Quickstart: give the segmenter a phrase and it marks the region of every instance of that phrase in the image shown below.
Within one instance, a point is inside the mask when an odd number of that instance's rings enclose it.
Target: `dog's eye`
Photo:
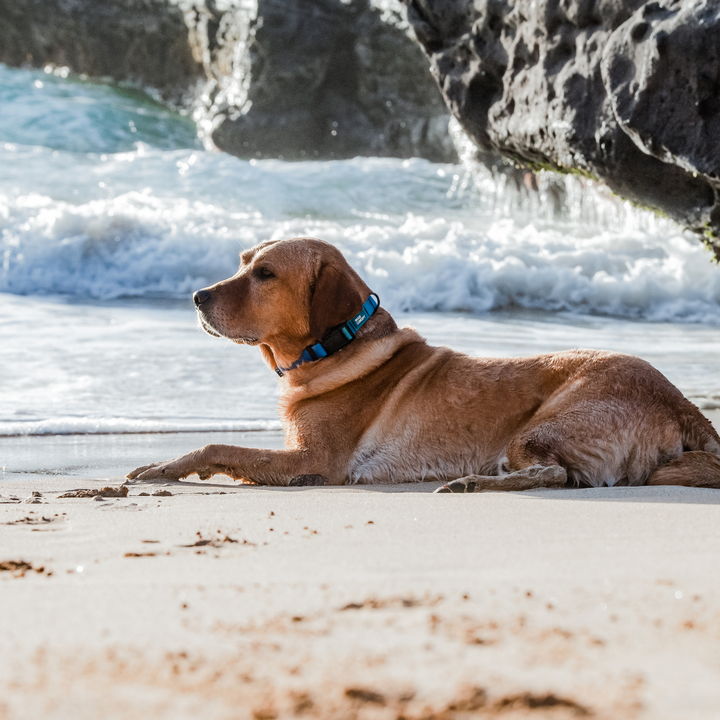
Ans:
[[[265,280],[275,277],[274,273],[265,267],[260,267],[256,272],[258,278]]]

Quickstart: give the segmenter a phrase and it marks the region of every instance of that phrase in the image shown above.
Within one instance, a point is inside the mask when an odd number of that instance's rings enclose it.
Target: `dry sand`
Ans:
[[[64,492],[119,484],[123,452],[102,456],[103,440],[74,441],[86,461],[64,465],[70,444],[5,439],[0,445],[6,470],[0,493],[0,718],[144,719],[398,718],[447,720],[469,717],[713,719],[720,717],[720,491],[670,488],[630,488],[451,495],[429,495],[435,484],[389,488],[321,488],[271,489],[241,486],[223,480],[130,486],[126,498],[58,498]],[[123,444],[133,458],[153,444],[158,460],[174,444],[194,445],[188,438],[151,436]],[[62,474],[13,470],[17,463],[45,467],[55,458]]]

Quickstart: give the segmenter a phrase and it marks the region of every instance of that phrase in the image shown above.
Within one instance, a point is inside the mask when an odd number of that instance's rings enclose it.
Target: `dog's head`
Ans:
[[[194,300],[202,327],[211,335],[225,337],[239,343],[261,346],[274,354],[268,361],[280,364],[293,362],[307,346],[322,339],[327,330],[348,320],[359,312],[370,291],[336,248],[325,242],[312,238],[295,238],[290,240],[268,241],[242,253],[239,271],[232,277],[195,293]]]

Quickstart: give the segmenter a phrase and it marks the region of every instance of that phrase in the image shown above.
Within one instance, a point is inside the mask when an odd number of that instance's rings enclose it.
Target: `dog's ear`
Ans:
[[[340,271],[331,264],[324,264],[320,270],[311,297],[309,319],[310,334],[316,341],[320,341],[328,329],[350,319],[362,309],[363,300],[351,276]]]

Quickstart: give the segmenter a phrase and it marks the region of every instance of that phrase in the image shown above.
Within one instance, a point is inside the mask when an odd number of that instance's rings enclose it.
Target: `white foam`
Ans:
[[[236,272],[238,251],[267,239],[309,234],[335,243],[388,306],[396,310],[488,311],[514,307],[572,311],[660,321],[720,322],[720,274],[699,242],[669,222],[656,222],[648,229],[628,227],[620,231],[558,221],[527,223],[523,219],[497,218],[486,211],[481,193],[464,205],[446,197],[453,169],[424,162],[368,159],[323,163],[248,162],[199,151],[165,152],[149,148],[82,161],[90,166],[85,179],[76,181],[77,199],[56,198],[54,174],[70,172],[76,157],[0,147],[0,162],[37,160],[36,190],[14,193],[0,180],[0,226],[2,230],[0,291],[22,294],[66,294],[92,298],[183,296]]]
[[[485,312],[514,307],[598,314],[655,321],[720,323],[720,274],[699,242],[672,223],[630,207],[591,182],[564,178],[565,207],[558,211],[550,195],[558,180],[540,176],[540,193],[530,193],[472,163],[469,151],[464,153],[464,166],[434,165],[425,161],[364,158],[335,162],[246,161],[198,149],[187,122],[139,94],[68,80],[38,71],[11,70],[0,65],[0,98],[6,111],[0,124],[0,258],[0,291],[21,294],[66,294],[82,298],[181,297],[235,272],[238,252],[266,239],[310,234],[335,243],[391,309]],[[455,122],[459,145],[463,139]]]
[[[247,420],[243,421],[209,420],[200,418],[184,419],[152,419],[113,417],[83,417],[61,416],[46,419],[19,421],[8,421],[0,420],[0,436],[76,435],[127,434],[204,432],[209,432],[281,430],[280,421]]]

